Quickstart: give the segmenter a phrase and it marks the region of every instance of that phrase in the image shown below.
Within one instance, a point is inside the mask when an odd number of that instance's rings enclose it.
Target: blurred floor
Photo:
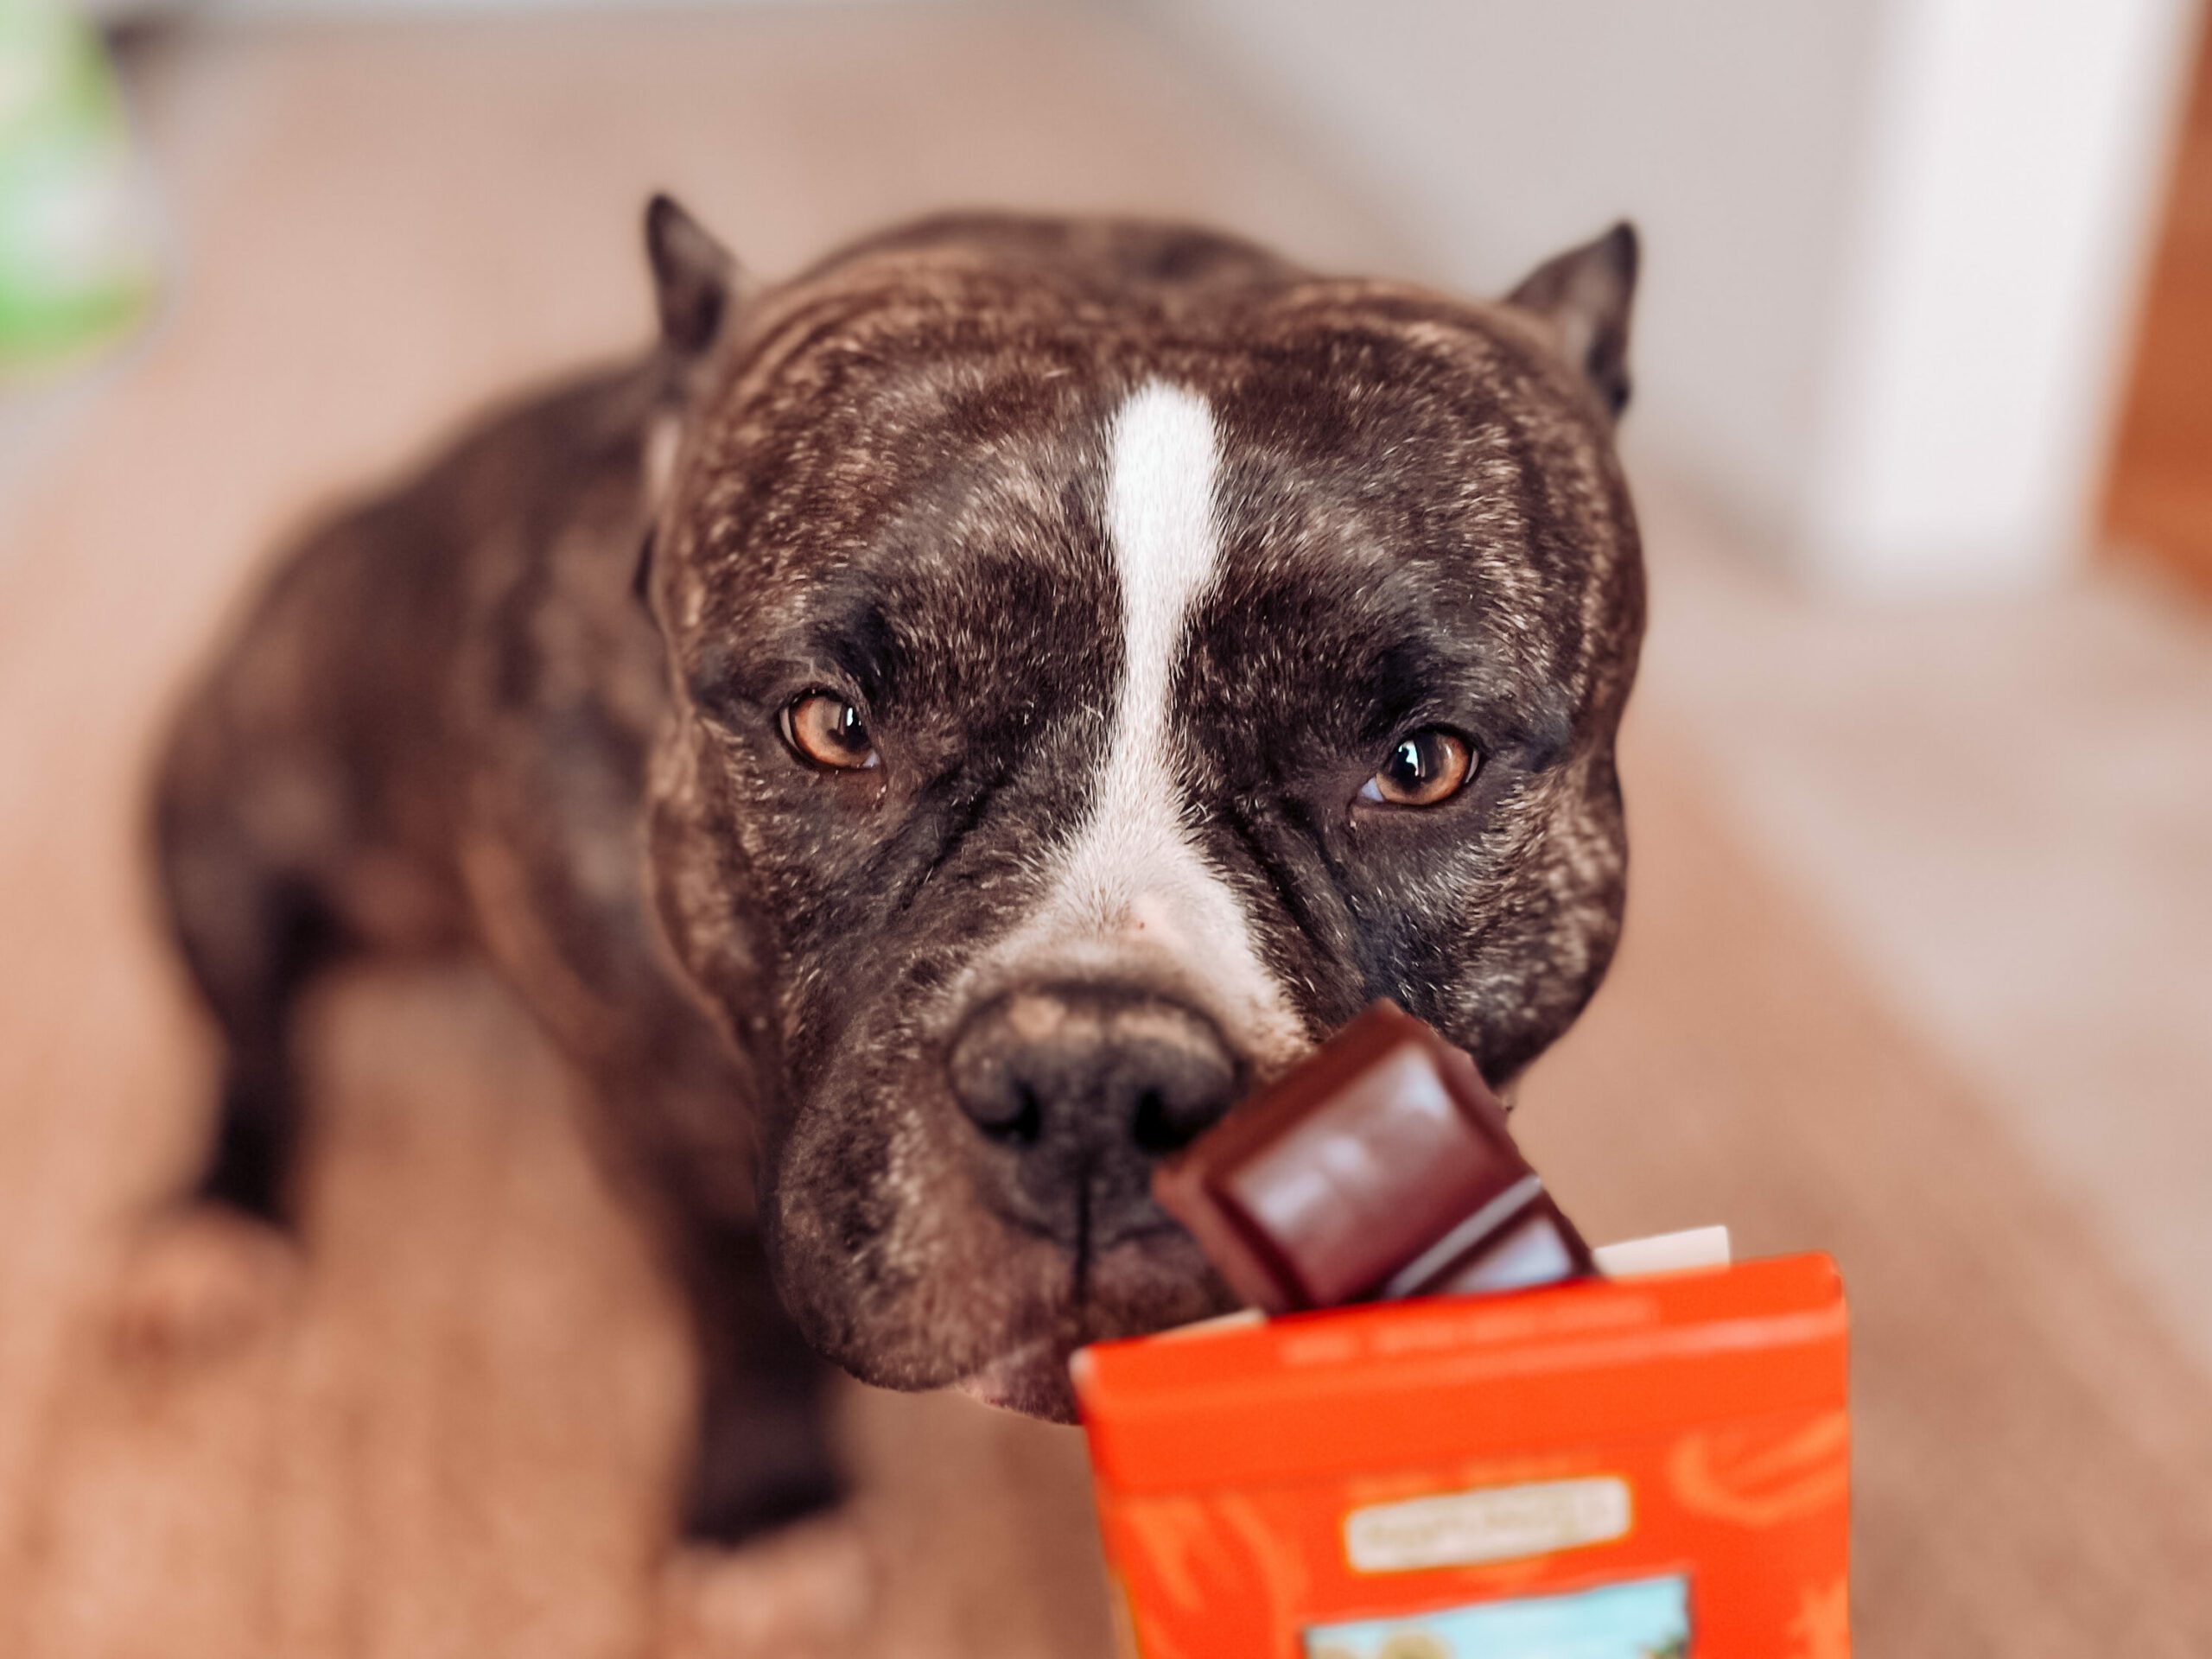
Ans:
[[[466,976],[361,980],[327,1000],[317,1053],[332,1122],[317,1163],[313,1269],[296,1316],[219,1365],[150,1373],[114,1363],[99,1309],[132,1206],[175,1177],[201,1115],[207,1056],[145,924],[131,810],[159,700],[271,539],[334,492],[399,466],[482,393],[641,335],[646,303],[633,225],[645,191],[671,185],[770,273],[876,219],[947,200],[1165,209],[1229,221],[1332,265],[1391,265],[1389,238],[1230,95],[1102,24],[1053,16],[831,13],[446,24],[179,38],[151,63],[148,118],[174,208],[184,271],[160,327],[44,432],[37,466],[0,474],[0,1653],[38,1657],[677,1652],[652,1563],[684,1383],[679,1351],[633,1246],[588,1178],[558,1109],[565,1083],[497,993]],[[2205,889],[2204,631],[2108,590],[1915,617],[1825,614],[1748,576],[1697,512],[1650,489],[1656,634],[1624,761],[1638,847],[1630,933],[1614,982],[1529,1087],[1527,1138],[1569,1200],[1602,1236],[1726,1217],[1751,1250],[1830,1247],[1845,1263],[1859,1320],[1859,1650],[1909,1656],[2212,1652],[2212,1452],[2201,1033]],[[893,1568],[875,1654],[1103,1652],[1077,1445],[963,1403],[855,1395],[853,1430]]]
[[[1698,729],[1731,823],[1786,869],[1888,1000],[1986,1092],[2005,1124],[2212,1368],[2212,606],[2153,570],[2107,565],[2062,591],[1885,609],[1815,601],[1770,579],[1718,523],[1674,493],[1646,491],[1658,611],[1643,690]]]

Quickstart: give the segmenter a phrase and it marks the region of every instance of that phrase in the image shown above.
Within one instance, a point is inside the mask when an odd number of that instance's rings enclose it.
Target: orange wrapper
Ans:
[[[1848,1461],[1846,1305],[1833,1263],[1808,1255],[1653,1280],[1579,1281],[1510,1295],[1390,1303],[1287,1317],[1262,1325],[1097,1345],[1078,1354],[1074,1370],[1125,1650],[1148,1659],[1847,1659]]]

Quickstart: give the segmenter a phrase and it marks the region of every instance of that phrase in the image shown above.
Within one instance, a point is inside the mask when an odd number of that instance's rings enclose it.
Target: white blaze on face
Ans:
[[[1177,775],[1171,704],[1190,613],[1213,578],[1219,553],[1216,491],[1218,454],[1213,419],[1205,399],[1189,390],[1153,381],[1130,395],[1111,425],[1106,527],[1121,589],[1124,666],[1108,752],[1086,819],[1057,863],[1054,880],[1041,906],[993,957],[1010,976],[1101,976],[1171,991],[1214,1016],[1233,1045],[1262,1061],[1287,1059],[1305,1045],[1282,987],[1261,957],[1244,906],[1202,853],[1189,824],[1189,804]]]

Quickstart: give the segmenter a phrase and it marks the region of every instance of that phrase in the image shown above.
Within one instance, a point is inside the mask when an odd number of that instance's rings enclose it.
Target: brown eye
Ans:
[[[880,763],[863,719],[855,707],[835,693],[817,690],[804,693],[785,707],[781,716],[781,731],[786,741],[804,760],[826,769],[852,770],[873,767]]]
[[[1465,740],[1441,728],[1427,728],[1407,734],[1397,742],[1386,762],[1358,791],[1362,800],[1398,806],[1424,807],[1440,804],[1457,793],[1474,772],[1474,754]]]

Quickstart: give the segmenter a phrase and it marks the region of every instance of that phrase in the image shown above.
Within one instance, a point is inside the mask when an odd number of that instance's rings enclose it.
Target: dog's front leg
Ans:
[[[680,1522],[687,1540],[732,1544],[836,1506],[845,1496],[846,1484],[830,1440],[828,1366],[808,1348],[777,1298],[761,1238],[748,1224],[726,1222],[690,1224],[680,1240],[679,1279],[695,1331],[701,1364],[697,1435]]]
[[[725,1223],[692,1227],[683,1234],[678,1278],[689,1306],[701,1360],[698,1420],[683,1499],[681,1547],[668,1563],[660,1645],[671,1654],[775,1653],[798,1656],[858,1651],[881,1597],[882,1563],[863,1516],[853,1503],[830,1443],[829,1369],[804,1345],[774,1294],[760,1236],[747,1225]]]

